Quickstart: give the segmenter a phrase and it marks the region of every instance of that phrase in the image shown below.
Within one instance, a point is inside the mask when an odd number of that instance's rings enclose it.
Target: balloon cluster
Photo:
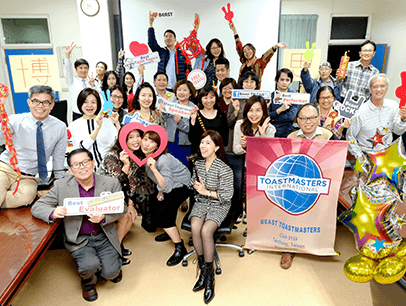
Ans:
[[[9,91],[8,87],[4,84],[0,84],[0,110],[1,130],[3,131],[5,139],[5,144],[8,148],[9,152],[11,153],[10,160],[10,165],[12,169],[16,171],[18,175],[17,181],[17,185],[13,195],[17,192],[21,175],[20,169],[17,166],[18,163],[17,158],[17,153],[14,146],[12,138],[12,134],[9,127],[7,123],[9,121],[7,113],[4,106],[4,100],[9,96]]]
[[[405,222],[405,215],[399,216],[395,212],[402,196],[403,199],[403,187],[406,175],[406,158],[401,137],[400,137],[386,149],[381,151],[364,153],[363,160],[358,159],[354,168],[359,178],[362,174],[367,177],[365,183],[361,180],[355,190],[352,191],[353,205],[341,214],[338,218],[355,236],[357,251],[358,255],[348,259],[344,266],[344,272],[347,278],[355,282],[368,282],[373,279],[382,284],[391,284],[402,278],[406,271],[406,241],[402,242],[402,238],[399,232]]]
[[[199,20],[195,20],[194,24],[194,28],[189,36],[185,38],[180,42],[179,41],[176,45],[176,49],[180,49],[182,54],[186,59],[186,61],[187,65],[191,65],[191,60],[198,57],[200,53],[201,54],[204,54],[204,50],[196,36],[197,36],[196,27],[199,23]],[[202,66],[201,70],[202,69],[203,70],[205,59],[203,55]],[[186,77],[189,73],[189,69],[187,69],[186,73]],[[176,62],[176,66],[178,70],[178,67],[177,63]],[[180,72],[176,71],[177,75]],[[177,60],[177,58],[175,55],[175,59]]]

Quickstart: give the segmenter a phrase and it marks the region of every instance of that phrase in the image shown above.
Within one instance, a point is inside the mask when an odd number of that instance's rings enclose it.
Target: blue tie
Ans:
[[[46,161],[45,147],[42,128],[43,123],[40,121],[36,121],[37,127],[36,135],[37,145],[37,149],[38,169],[39,175],[42,180],[44,180],[47,178],[48,174],[47,170]]]

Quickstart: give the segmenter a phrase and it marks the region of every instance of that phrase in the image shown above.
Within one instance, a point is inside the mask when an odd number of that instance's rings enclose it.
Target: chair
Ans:
[[[236,220],[242,210],[242,205],[240,200],[238,196],[233,198],[231,207],[226,217],[220,226],[214,234],[215,247],[214,258],[216,265],[216,274],[221,274],[222,271],[221,268],[219,256],[217,251],[217,247],[221,246],[226,247],[237,249],[240,257],[244,257],[245,253],[243,247],[233,244],[223,242],[219,242],[218,240],[225,241],[226,239],[225,235],[231,234],[233,228]],[[189,219],[190,214],[194,203],[194,201],[190,201],[190,205],[189,210],[182,220],[181,228],[191,232],[191,223]],[[187,254],[183,257],[182,266],[186,267],[188,263],[187,259],[195,253],[195,249]],[[192,236],[189,239],[189,246],[193,246]]]
[[[57,118],[62,121],[68,126],[67,117],[67,100],[61,100],[56,102],[53,109],[51,110],[50,115],[51,115]]]

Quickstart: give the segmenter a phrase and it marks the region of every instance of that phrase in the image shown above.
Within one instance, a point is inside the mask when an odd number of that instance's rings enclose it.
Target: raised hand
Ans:
[[[144,73],[145,67],[143,64],[141,64],[137,67],[139,74],[140,77],[144,77]]]
[[[306,50],[303,54],[303,58],[308,62],[310,63],[310,62],[314,56],[314,51],[316,44],[317,43],[313,43],[312,46],[311,50],[309,50],[309,41],[307,41],[306,44]]]
[[[103,119],[104,115],[102,111],[96,116],[96,121],[97,127],[101,128],[103,121]]]
[[[121,161],[125,164],[129,164],[130,162],[128,154],[124,150],[120,152],[119,157],[120,161]]]
[[[275,47],[283,49],[284,48],[288,47],[288,45],[284,42],[280,42],[276,44]]]
[[[303,65],[303,69],[306,73],[307,71],[310,67],[310,63],[306,61],[305,61]]]
[[[197,32],[199,28],[200,24],[200,18],[198,13],[195,13],[194,22],[193,27],[194,25],[194,30]]]
[[[267,117],[261,126],[258,127],[258,130],[261,137],[265,137],[266,135],[266,129],[268,128],[270,120],[270,117]]]
[[[65,56],[66,58],[70,58],[71,53],[72,51],[76,46],[76,45],[73,41],[70,45],[66,46],[65,47]]]
[[[95,85],[95,79],[93,77],[93,71],[89,76],[88,74],[89,83],[91,86],[92,87],[96,86]]]
[[[196,122],[196,119],[198,114],[196,109],[194,108],[192,108],[190,112],[191,124],[194,126]]]
[[[225,15],[224,18],[228,21],[231,26],[232,22],[233,24],[232,19],[234,17],[234,13],[231,11],[230,7],[230,3],[227,3],[227,11],[225,7],[222,7],[222,9]]]
[[[121,49],[120,50],[118,54],[118,58],[121,59],[123,58],[125,54],[125,50]]]
[[[154,14],[150,11],[149,12],[149,27],[153,27],[153,23],[155,19],[155,18]]]

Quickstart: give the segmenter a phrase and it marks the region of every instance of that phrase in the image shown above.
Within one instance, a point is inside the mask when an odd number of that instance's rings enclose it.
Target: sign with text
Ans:
[[[163,107],[159,107],[159,109],[163,112],[171,114],[176,115],[176,114],[184,118],[190,118],[190,112],[193,107],[191,106],[182,105],[178,103],[164,100],[165,99],[159,98],[158,101],[161,104],[163,104]]]
[[[234,89],[232,92],[232,98],[235,99],[247,99],[254,95],[262,96],[265,99],[270,99],[271,97],[271,92],[269,91],[251,90],[238,90]]]
[[[202,70],[196,69],[192,71],[188,74],[187,80],[191,82],[197,90],[203,88],[207,81],[207,79],[206,75]]]
[[[125,59],[124,64],[125,68],[129,70],[134,68],[137,67],[142,64],[145,65],[147,64],[160,62],[160,58],[158,52],[154,52],[152,53],[146,54],[138,56],[134,58],[127,58]]]
[[[363,96],[359,97],[357,101],[353,100],[352,98],[353,94],[353,90],[348,90],[345,97],[344,101],[341,103],[337,101],[334,102],[334,109],[338,112],[339,116],[347,119],[351,119],[355,114],[356,112],[364,102],[365,101],[365,97]]]
[[[91,213],[96,214],[107,214],[122,213],[124,210],[124,193],[121,191],[116,193],[106,192],[101,193],[100,197],[73,198],[65,198],[64,201],[63,206],[67,208],[67,216],[82,215],[87,215]]]
[[[247,202],[248,232],[245,248],[252,249],[308,253],[319,255],[336,255],[334,248],[336,224],[337,201],[346,159],[348,142],[301,139],[268,138],[260,137],[247,137]]]
[[[294,93],[286,92],[288,93],[276,91],[274,96],[273,103],[278,104],[282,104],[286,102],[288,102],[292,104],[305,104],[310,102],[310,94]]]
[[[33,85],[44,85],[51,86],[56,91],[61,90],[58,66],[57,55],[10,55],[9,57],[12,79],[13,77],[14,91],[15,93],[27,92]]]
[[[124,119],[123,120],[123,124],[125,124],[131,122],[137,122],[143,124],[145,126],[147,126],[153,124],[149,122],[145,120],[144,120],[138,112],[135,112],[135,114],[131,116],[132,115],[125,115]]]
[[[152,15],[156,18],[174,18],[175,16],[174,10],[164,10],[166,11],[157,12],[153,12]]]

